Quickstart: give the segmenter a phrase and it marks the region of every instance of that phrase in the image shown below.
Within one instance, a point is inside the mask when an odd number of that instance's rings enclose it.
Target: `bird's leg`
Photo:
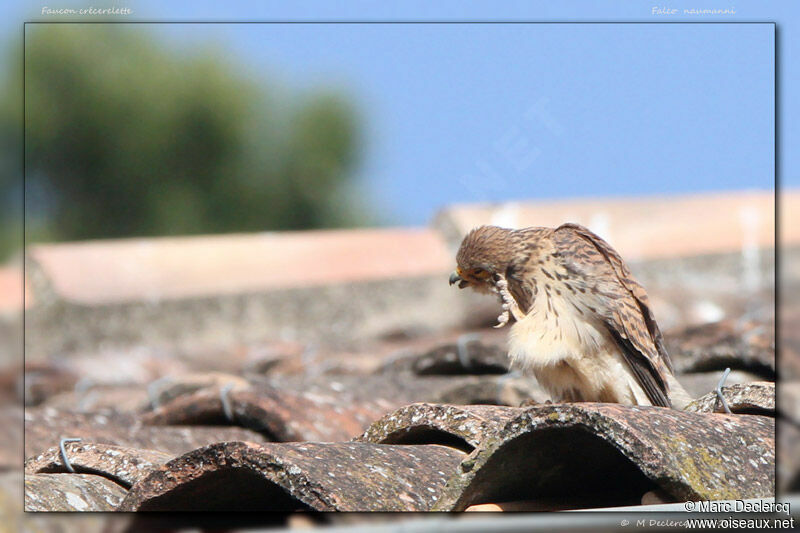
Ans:
[[[511,314],[518,322],[524,315],[513,297],[508,288],[508,281],[501,274],[495,274],[495,289],[501,298],[503,311],[498,318],[498,324],[493,327],[500,328],[506,325],[510,319]]]

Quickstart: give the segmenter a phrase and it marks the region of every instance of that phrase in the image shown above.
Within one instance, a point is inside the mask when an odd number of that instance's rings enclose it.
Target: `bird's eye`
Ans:
[[[482,279],[486,279],[490,276],[489,272],[481,268],[474,268],[472,274],[475,278]]]

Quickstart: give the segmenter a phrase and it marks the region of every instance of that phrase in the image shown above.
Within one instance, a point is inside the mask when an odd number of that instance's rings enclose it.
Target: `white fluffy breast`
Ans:
[[[589,355],[594,354],[609,342],[608,333],[604,334],[599,325],[589,314],[589,310],[585,310],[583,315],[565,298],[550,298],[549,306],[546,296],[541,292],[524,318],[513,325],[510,330],[509,343],[509,354],[514,361],[524,368],[531,368],[555,365],[566,359],[574,359],[581,354]]]
[[[554,401],[592,401],[615,402],[640,405],[650,405],[649,401],[633,375],[618,347],[600,319],[589,309],[581,305],[581,300],[561,290],[561,295],[554,294],[554,288],[548,301],[546,293],[540,289],[529,312],[511,327],[509,334],[509,354],[515,366],[533,373],[539,382],[551,395]]]

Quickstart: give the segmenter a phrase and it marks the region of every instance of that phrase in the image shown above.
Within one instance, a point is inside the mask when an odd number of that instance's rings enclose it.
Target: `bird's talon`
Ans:
[[[511,314],[518,321],[524,316],[516,301],[508,289],[508,281],[502,276],[498,276],[499,279],[496,282],[494,288],[500,296],[504,313],[503,312],[504,319],[499,319],[501,324],[495,327],[501,327],[509,321]]]
[[[504,311],[501,315],[498,316],[498,324],[495,325],[494,328],[501,328],[507,324],[509,320],[509,315],[508,311]]]

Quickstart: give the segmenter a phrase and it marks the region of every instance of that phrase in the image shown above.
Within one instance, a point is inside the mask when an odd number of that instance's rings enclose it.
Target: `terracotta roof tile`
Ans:
[[[335,397],[300,393],[264,386],[254,390],[231,390],[224,394],[220,388],[214,387],[178,397],[141,417],[143,423],[155,426],[171,425],[224,424],[235,424],[260,432],[266,439],[281,442],[311,440],[318,441],[345,441],[360,433],[369,422],[388,410],[391,405],[378,402],[343,402]],[[223,402],[223,394],[228,398],[228,413]]]
[[[775,378],[775,331],[774,322],[760,322],[728,319],[722,321],[688,327],[670,331],[665,336],[666,345],[677,371],[685,373],[715,370],[723,370],[728,367],[750,371],[770,379]]]
[[[399,446],[347,443],[258,444],[243,442],[228,442],[201,448],[169,462],[132,487],[119,509],[124,511],[177,510],[231,510],[288,511],[296,509],[311,509],[321,511],[424,511],[431,508],[447,478],[454,470],[464,456],[463,452],[438,445]]]
[[[521,411],[518,417],[508,422],[498,438],[488,440],[461,463],[458,473],[449,480],[435,510],[462,510],[474,504],[519,500],[534,500],[560,508],[639,504],[643,493],[659,488],[676,501],[770,497],[774,495],[775,473],[775,418],[749,415],[695,414],[660,408],[584,403],[534,407]]]
[[[73,389],[79,378],[75,371],[63,362],[56,364],[45,362],[30,362],[25,365],[24,372],[24,398],[26,405],[38,405],[49,397],[59,393]]]
[[[98,385],[79,381],[72,390],[50,396],[40,405],[41,407],[83,413],[106,412],[132,413],[137,412],[146,407],[150,401],[150,397],[145,386],[137,384],[113,383]]]
[[[394,358],[378,370],[379,373],[406,371],[422,376],[427,375],[462,375],[503,374],[508,372],[510,364],[505,348],[497,345],[485,344],[477,340],[468,339],[461,342],[439,345],[425,352],[408,354],[404,357]]]
[[[48,408],[29,408],[25,410],[25,457],[35,456],[57,445],[62,438],[81,438],[84,443],[107,444],[133,448],[151,449],[175,455],[212,443],[228,440],[245,440],[260,442],[265,440],[262,435],[251,430],[233,426],[208,426],[154,427],[145,425],[134,415],[110,410],[91,413],[79,413]]]
[[[518,405],[522,400],[532,397],[538,398],[544,393],[534,380],[514,374],[491,375],[436,375],[418,376],[409,372],[398,373],[376,374],[368,376],[352,375],[319,376],[312,378],[301,376],[288,376],[281,378],[279,384],[274,379],[272,383],[281,388],[305,391],[310,394],[336,397],[344,404],[382,400],[380,404],[388,407],[384,413],[410,403],[419,402],[452,403],[458,404],[487,403],[509,405]]]
[[[44,511],[79,512],[95,512],[114,511],[118,506],[125,496],[126,492],[124,488],[110,480],[97,475],[83,474],[61,474],[57,475],[43,474],[25,475],[25,511],[30,512]]]
[[[366,229],[362,230],[339,230],[119,240],[31,246],[28,255],[44,274],[52,290],[66,301],[88,305],[116,302],[171,299],[223,294],[232,294],[392,278],[415,277],[447,272],[452,261],[444,243],[435,231],[426,229]]]
[[[587,226],[611,242],[627,261],[636,261],[644,259],[737,251],[751,243],[758,247],[774,247],[775,221],[774,191],[753,191],[749,192],[717,192],[668,197],[662,196],[627,198],[610,198],[526,201],[493,205],[458,205],[446,208],[437,215],[434,225],[444,233],[452,245],[456,245],[469,230],[479,225],[490,224],[514,228],[534,226],[557,226],[565,222],[576,222]],[[792,217],[791,212],[800,212],[800,190],[782,191],[782,215]],[[782,228],[783,243],[800,243],[800,224],[791,225],[787,217]],[[681,220],[681,224],[673,224],[676,219]]]
[[[507,406],[518,406],[527,401],[542,403],[548,400],[549,396],[532,376],[528,376],[512,373],[500,376],[468,376],[443,387],[440,391],[429,398],[420,397],[416,399],[448,404],[483,404]]]
[[[171,459],[172,455],[154,450],[139,449],[88,442],[65,442],[64,447],[69,464],[76,473],[89,473],[102,476],[111,480],[127,489],[135,483],[139,481],[156,468]],[[25,463],[25,474],[70,473],[69,467],[64,463],[59,446],[55,446],[34,457],[29,458]]]
[[[420,403],[406,406],[386,415],[372,424],[364,434],[354,439],[361,442],[369,442],[381,444],[440,444],[458,448],[469,452],[488,440],[497,437],[505,425],[519,414],[519,408],[484,405],[474,405],[464,406]]]
[[[749,414],[756,414],[775,417],[775,384],[771,382],[752,382],[744,384],[737,384],[722,387],[722,392],[730,410],[734,413]],[[725,412],[722,403],[715,392],[711,392],[697,399],[688,405],[685,410],[689,412],[716,413]]]
[[[182,396],[186,396],[204,389],[213,389],[218,391],[224,388],[237,391],[249,389],[251,384],[244,378],[236,375],[219,372],[199,372],[179,375],[169,375],[152,382],[147,387],[151,406],[158,407]]]
[[[699,398],[706,395],[715,390],[721,379],[725,371],[715,370],[707,372],[677,373],[677,378],[680,383],[686,390],[692,398]],[[739,370],[731,370],[724,383],[727,386],[763,381],[764,377],[750,372]]]

